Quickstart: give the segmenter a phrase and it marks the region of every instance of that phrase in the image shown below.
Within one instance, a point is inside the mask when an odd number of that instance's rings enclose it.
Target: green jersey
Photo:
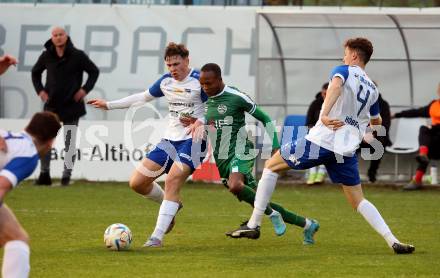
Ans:
[[[222,164],[229,164],[233,158],[237,158],[241,160],[247,160],[252,159],[256,156],[249,152],[254,148],[253,144],[248,138],[245,126],[245,112],[249,113],[265,125],[271,123],[271,119],[263,112],[258,108],[256,104],[249,96],[235,88],[229,86],[225,86],[224,90],[220,93],[207,99],[206,106],[207,110],[205,116],[207,123],[210,127],[208,132],[213,149],[214,157],[218,166],[222,166]],[[279,145],[275,130],[272,131],[273,140],[273,148],[279,148]]]

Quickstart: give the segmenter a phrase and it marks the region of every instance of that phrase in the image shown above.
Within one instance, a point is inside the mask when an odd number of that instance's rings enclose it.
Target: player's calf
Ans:
[[[18,240],[27,243],[29,242],[29,237],[27,233],[20,224],[10,209],[3,203],[0,208],[0,223],[2,223],[0,226],[0,246],[2,247],[9,241],[13,241]]]

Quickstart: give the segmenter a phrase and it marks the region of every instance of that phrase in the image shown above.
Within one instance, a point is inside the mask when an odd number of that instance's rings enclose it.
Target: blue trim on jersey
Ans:
[[[203,103],[205,103],[208,99],[208,95],[202,90],[204,89],[201,89],[200,96]]]
[[[374,104],[370,106],[370,116],[375,117],[373,116],[378,116],[380,114],[380,110],[379,99],[379,97]]]
[[[35,156],[29,157],[17,157],[12,159],[3,169],[5,169],[9,171],[15,175],[17,179],[17,184],[19,183],[26,178],[31,175],[37,166],[39,158],[37,154],[33,155]]]
[[[192,77],[198,80],[200,79],[200,71],[197,70],[193,70],[190,75],[190,77]]]
[[[170,78],[172,74],[168,73],[166,74],[165,74],[154,83],[149,89],[149,93],[154,97],[160,97],[164,96],[164,95],[160,87],[162,81],[166,78]]]
[[[343,83],[345,83],[349,75],[349,69],[348,71],[349,66],[347,65],[342,65],[335,67],[332,71],[330,76],[330,80],[331,80],[336,76],[334,75],[342,76],[344,80],[343,79]]]

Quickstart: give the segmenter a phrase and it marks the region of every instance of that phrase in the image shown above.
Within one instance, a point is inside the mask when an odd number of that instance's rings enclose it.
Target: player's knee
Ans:
[[[16,239],[14,240],[20,240],[26,242],[28,244],[29,244],[30,238],[27,232],[23,230],[22,229],[22,233],[18,235]]]
[[[169,175],[166,177],[165,184],[165,191],[171,193],[175,192],[174,193],[179,191],[180,187],[180,178],[173,175]]]
[[[272,165],[271,161],[270,163],[271,159],[271,158],[267,160],[264,162],[264,168],[269,169],[271,169]]]
[[[351,200],[353,201],[350,201],[350,204],[352,208],[356,211],[358,210],[359,202],[354,201],[356,200]]]
[[[361,198],[352,198],[354,199],[350,199],[349,202],[352,207],[355,211],[358,211],[359,206],[362,201],[367,199]]]
[[[277,167],[276,167],[277,165],[274,160],[274,159],[270,158],[272,159],[267,160],[264,165],[264,168],[269,170],[273,172],[277,172]]]
[[[244,185],[243,181],[239,180],[234,180],[232,181],[228,181],[228,185],[229,189],[230,192],[236,195],[237,194],[243,189]]]
[[[129,182],[129,187],[133,190],[137,192],[138,192],[141,186],[141,184],[138,179],[134,178],[131,178]]]

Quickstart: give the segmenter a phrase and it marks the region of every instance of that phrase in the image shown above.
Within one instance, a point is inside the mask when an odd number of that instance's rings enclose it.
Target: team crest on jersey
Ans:
[[[225,114],[227,110],[227,106],[223,104],[219,104],[221,105],[218,105],[217,110],[220,114]]]

